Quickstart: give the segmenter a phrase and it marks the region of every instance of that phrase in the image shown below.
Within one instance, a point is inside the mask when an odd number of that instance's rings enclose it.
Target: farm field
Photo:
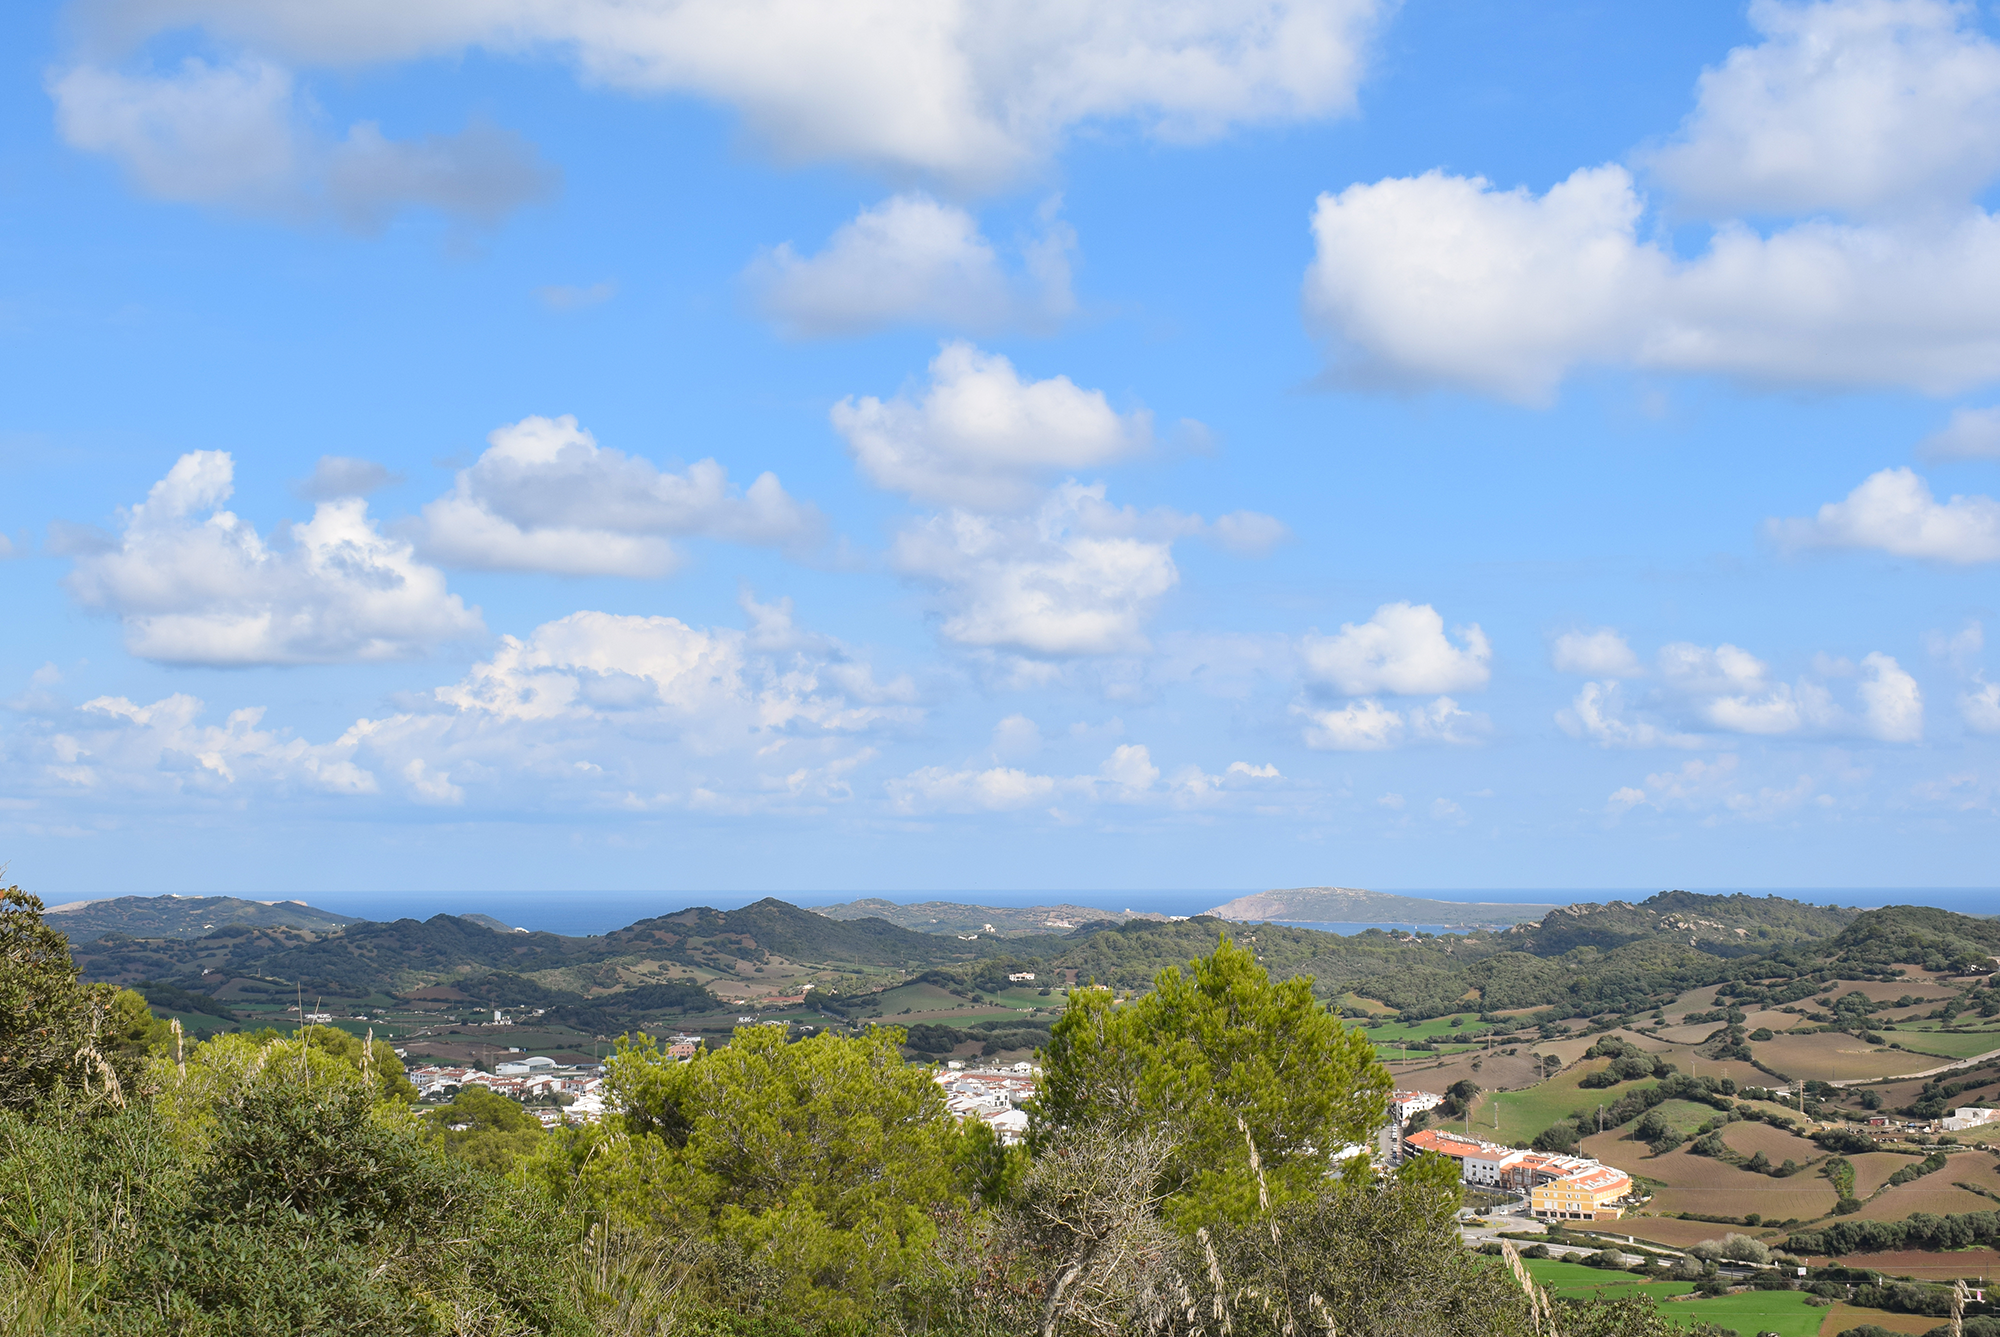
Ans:
[[[1936,1064],[1930,1057],[1873,1045],[1847,1034],[1823,1033],[1808,1035],[1780,1035],[1770,1041],[1752,1042],[1751,1048],[1761,1062],[1795,1080],[1847,1080],[1892,1077],[1926,1069]]]
[[[2000,1208],[2000,1203],[1954,1186],[1949,1168],[1886,1190],[1878,1197],[1868,1201],[1853,1219],[1881,1221],[1900,1221],[1917,1212],[1944,1214],[1990,1211]]]
[[[1832,1261],[1844,1266],[1873,1269],[1892,1276],[1903,1276],[1936,1281],[1960,1278],[1975,1279],[2000,1277],[2000,1251],[1989,1248],[1943,1252],[1908,1250],[1889,1252],[1844,1255],[1835,1260],[1817,1259],[1809,1260],[1816,1266]]]
[[[1607,1104],[1625,1092],[1657,1085],[1656,1081],[1650,1079],[1603,1090],[1585,1090],[1578,1085],[1584,1077],[1609,1067],[1609,1059],[1586,1060],[1533,1087],[1482,1096],[1474,1110],[1474,1123],[1491,1140],[1506,1143],[1530,1139],[1570,1113]]]
[[[1660,1312],[1671,1320],[1689,1327],[1705,1322],[1736,1329],[1740,1334],[1772,1332],[1782,1337],[1819,1337],[1827,1310],[1807,1305],[1803,1293],[1783,1291],[1754,1291],[1689,1302],[1678,1302],[1661,1305]]]
[[[1923,1158],[1883,1151],[1858,1154],[1847,1157],[1855,1169],[1855,1193],[1858,1198],[1866,1199],[1880,1189],[1896,1171],[1919,1162]]]
[[[1606,1227],[1639,1240],[1677,1249],[1686,1249],[1705,1240],[1719,1240],[1732,1231],[1755,1235],[1758,1231],[1752,1228],[1645,1215],[1629,1216]]]
[[[1947,1059],[1963,1059],[1983,1055],[2000,1049],[2000,1031],[1961,1032],[1923,1031],[1905,1028],[1882,1032],[1907,1050],[1931,1054]]]
[[[1811,1141],[1766,1124],[1745,1121],[1728,1125],[1721,1134],[1725,1144],[1748,1157],[1763,1152],[1775,1166],[1789,1158],[1802,1166],[1824,1153]]]
[[[1648,1210],[1660,1213],[1692,1212],[1711,1215],[1741,1216],[1754,1212],[1766,1218],[1811,1220],[1832,1210],[1837,1197],[1829,1182],[1811,1171],[1781,1179],[1747,1171],[1709,1158],[1692,1156],[1683,1148],[1643,1162],[1643,1175],[1666,1185],[1655,1193]]]
[[[1422,1062],[1392,1063],[1389,1067],[1398,1089],[1412,1089],[1442,1093],[1457,1080],[1469,1078],[1485,1089],[1494,1091],[1529,1087],[1537,1081],[1534,1063],[1528,1058],[1526,1047],[1519,1047],[1513,1056],[1496,1050],[1490,1057],[1482,1052],[1441,1059],[1433,1055],[1422,1055]]]
[[[1820,1337],[1835,1337],[1846,1330],[1868,1324],[1883,1328],[1890,1332],[1920,1337],[1938,1325],[1939,1319],[1895,1313],[1840,1302],[1828,1309],[1816,1312],[1823,1314],[1819,1331]]]
[[[1687,1282],[1657,1281],[1647,1282],[1630,1273],[1602,1269],[1556,1259],[1524,1259],[1525,1263],[1537,1284],[1560,1296],[1583,1298],[1601,1292],[1612,1299],[1637,1292],[1658,1299],[1690,1292],[1694,1286]]]
[[[1737,1329],[1739,1333],[1774,1332],[1783,1337],[1818,1337],[1825,1311],[1805,1304],[1801,1292],[1751,1292],[1690,1301],[1671,1298],[1691,1293],[1693,1286],[1687,1282],[1641,1281],[1632,1274],[1603,1270],[1561,1260],[1524,1260],[1536,1282],[1558,1296],[1583,1299],[1599,1292],[1611,1299],[1636,1294],[1654,1299],[1661,1314],[1686,1327],[1705,1322]]]

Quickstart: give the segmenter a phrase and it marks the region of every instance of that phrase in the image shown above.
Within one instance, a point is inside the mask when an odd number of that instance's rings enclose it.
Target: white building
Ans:
[[[1973,1107],[1960,1107],[1942,1121],[1942,1130],[1948,1132],[1959,1132],[2000,1122],[2000,1109]]]
[[[1389,1108],[1392,1116],[1397,1123],[1404,1123],[1416,1113],[1435,1108],[1443,1102],[1443,1096],[1435,1093],[1419,1091],[1397,1091],[1392,1094]]]

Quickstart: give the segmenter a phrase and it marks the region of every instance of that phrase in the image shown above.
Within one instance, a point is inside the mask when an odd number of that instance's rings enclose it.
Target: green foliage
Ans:
[[[899,1030],[881,1027],[855,1039],[825,1034],[788,1044],[780,1027],[744,1027],[727,1047],[685,1063],[670,1061],[648,1037],[623,1043],[609,1066],[608,1084],[625,1113],[617,1126],[587,1130],[564,1145],[557,1165],[581,1166],[579,1181],[595,1209],[636,1228],[712,1234],[773,1269],[787,1312],[820,1320],[854,1320],[867,1313],[915,1265],[937,1234],[932,1212],[964,1205],[972,1187],[995,1188],[992,1142],[960,1133],[929,1074],[902,1061]]]
[[[0,1274],[0,1328],[13,1331],[191,1337],[264,1337],[281,1334],[408,1335],[471,1331],[581,1334],[587,1328],[558,1266],[564,1227],[548,1200],[525,1189],[510,1189],[426,1151],[405,1119],[384,1119],[358,1082],[307,1093],[301,1085],[264,1086],[219,1112],[216,1138],[205,1151],[189,1154],[152,1104],[84,1117],[60,1107],[31,1123],[0,1113]]]
[[[121,1103],[136,1078],[153,1021],[142,998],[127,991],[81,984],[63,935],[43,922],[41,900],[16,886],[0,890],[0,1109],[27,1110],[61,1092],[99,1093]]]
[[[451,1154],[492,1173],[506,1173],[522,1158],[536,1154],[545,1137],[540,1121],[514,1101],[475,1084],[461,1088],[451,1103],[423,1113],[422,1121],[428,1135]]]
[[[1384,1120],[1391,1082],[1364,1033],[1349,1030],[1315,1002],[1308,982],[1295,978],[1275,985],[1251,952],[1222,938],[1210,956],[1159,972],[1153,992],[1129,1004],[1115,1004],[1109,989],[1076,989],[1043,1057],[1043,1082],[1031,1113],[1035,1141],[1043,1146],[1062,1133],[1099,1125],[1126,1134],[1159,1127],[1175,1144],[1166,1166],[1169,1217],[1188,1232],[1209,1221],[1251,1219],[1260,1192],[1251,1157],[1260,1157],[1269,1194],[1281,1203],[1315,1195],[1340,1147],[1366,1143]]]

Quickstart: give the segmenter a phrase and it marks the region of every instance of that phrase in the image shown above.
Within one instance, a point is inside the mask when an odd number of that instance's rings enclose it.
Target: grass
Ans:
[[[1610,1105],[1626,1092],[1657,1085],[1657,1081],[1649,1079],[1602,1090],[1584,1090],[1578,1085],[1584,1077],[1607,1066],[1610,1060],[1591,1060],[1534,1086],[1515,1091],[1495,1093],[1482,1098],[1475,1112],[1474,1125],[1488,1139],[1504,1143],[1530,1139],[1568,1114],[1581,1110],[1595,1110],[1599,1104]]]
[[[1686,1327],[1703,1321],[1737,1329],[1739,1333],[1776,1332],[1782,1337],[1817,1337],[1826,1310],[1806,1305],[1800,1292],[1747,1292],[1700,1300],[1658,1304],[1661,1314]],[[1535,1280],[1558,1297],[1585,1298],[1599,1291],[1611,1299],[1639,1293],[1659,1301],[1692,1292],[1690,1282],[1642,1281],[1635,1275],[1552,1260],[1524,1260]]]
[[[1959,1033],[1897,1029],[1883,1033],[1908,1051],[1952,1059],[1967,1058],[2000,1049],[2000,1031]]]
[[[1827,1313],[1826,1309],[1805,1305],[1803,1293],[1786,1291],[1752,1292],[1659,1306],[1663,1315],[1684,1326],[1707,1322],[1734,1329],[1743,1334],[1774,1332],[1783,1337],[1817,1337]]]

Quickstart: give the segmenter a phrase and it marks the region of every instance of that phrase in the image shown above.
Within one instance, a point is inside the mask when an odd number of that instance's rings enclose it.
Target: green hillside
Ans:
[[[227,897],[141,896],[137,895],[59,905],[45,912],[48,925],[63,933],[74,945],[114,932],[143,937],[195,938],[234,924],[255,927],[287,926],[315,930],[326,930],[364,922],[359,918],[322,910],[296,900],[264,901]]]

